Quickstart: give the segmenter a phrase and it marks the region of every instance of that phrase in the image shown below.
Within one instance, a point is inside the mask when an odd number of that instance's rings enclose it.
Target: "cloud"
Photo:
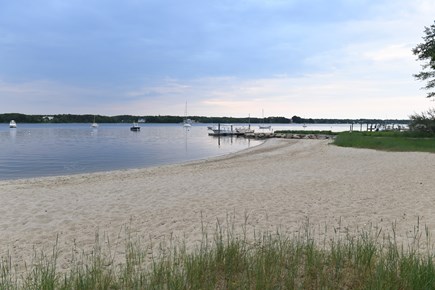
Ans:
[[[281,115],[296,114],[317,117],[383,117],[389,115],[404,118],[409,114],[404,110],[415,111],[424,110],[428,103],[412,75],[421,69],[410,51],[421,39],[424,27],[432,24],[435,11],[435,2],[431,0],[384,0],[380,1],[358,0],[307,1],[297,0],[245,0],[241,1],[213,0],[204,2],[188,0],[181,2],[172,0],[150,1],[127,0],[123,1],[80,1],[5,2],[0,11],[0,96],[3,110],[45,114],[61,112],[78,113],[93,112],[103,114],[183,114],[186,100],[189,104],[189,113],[200,115],[259,116],[263,107],[267,115]]]
[[[278,116],[301,115],[322,118],[407,118],[411,111],[423,110],[428,105],[427,101],[419,95],[418,84],[408,75],[407,79],[392,77],[379,78],[379,74],[367,75],[362,78],[355,78],[352,72],[345,70],[338,70],[332,73],[322,74],[310,74],[298,76],[277,76],[268,78],[246,79],[233,77],[211,78],[178,81],[173,79],[167,86],[159,83],[155,88],[151,84],[147,87],[151,91],[165,91],[158,99],[137,99],[137,107],[146,108],[146,113],[152,114],[153,106],[165,108],[167,113],[179,115],[183,111],[184,101],[189,101],[189,114],[200,115],[220,116],[224,115],[241,117],[249,115],[260,117],[262,108],[268,116]]]
[[[402,60],[406,61],[409,60],[412,54],[411,51],[412,47],[408,44],[398,44],[394,45],[390,45],[380,49],[372,51],[368,51],[363,54],[367,59],[372,60],[377,62],[394,61],[398,61]]]
[[[47,80],[43,80],[26,82],[7,82],[0,79],[0,99],[3,103],[2,108],[2,112],[17,112],[29,114],[49,114],[72,113],[79,114],[103,112],[100,105],[113,102],[116,93],[112,90],[104,90],[100,88],[67,85],[60,83]]]

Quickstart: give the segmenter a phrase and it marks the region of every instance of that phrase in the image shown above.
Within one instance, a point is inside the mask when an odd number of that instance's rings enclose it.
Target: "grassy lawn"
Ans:
[[[427,152],[435,153],[435,136],[419,134],[414,134],[407,132],[343,132],[338,135],[334,141],[334,145],[346,147],[365,148],[389,151],[404,151]]]

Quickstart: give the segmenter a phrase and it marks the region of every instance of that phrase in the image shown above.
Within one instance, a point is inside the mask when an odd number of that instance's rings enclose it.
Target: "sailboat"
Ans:
[[[94,114],[94,119],[92,124],[91,125],[92,128],[98,128],[98,125],[95,121],[95,116]]]
[[[183,127],[187,128],[191,127],[191,120],[187,118],[187,102],[186,100],[185,111],[185,116],[183,122]]]
[[[16,128],[17,126],[16,122],[13,120],[11,120],[9,124],[9,127],[12,128]]]
[[[254,131],[255,130],[251,129],[250,119],[250,115],[249,113],[248,121],[248,125],[247,129],[246,127],[240,127],[236,128],[236,132],[242,134],[250,133],[254,133]]]
[[[271,129],[271,125],[268,125],[264,124],[264,108],[262,111],[263,124],[259,125],[259,128],[262,129]]]

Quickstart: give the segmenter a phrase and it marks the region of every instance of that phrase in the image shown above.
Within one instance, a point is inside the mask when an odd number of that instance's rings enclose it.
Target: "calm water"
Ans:
[[[246,139],[242,137],[224,137],[220,138],[208,136],[207,124],[194,124],[188,131],[179,124],[141,124],[141,132],[133,132],[129,130],[130,124],[100,124],[99,129],[92,129],[89,124],[18,124],[17,129],[10,129],[8,124],[0,124],[0,180],[81,173],[133,168],[140,168],[173,163],[178,163],[227,154],[260,144],[261,141]],[[323,130],[344,131],[349,129],[349,125],[308,125],[305,130]],[[272,129],[277,130],[287,129],[292,130],[303,129],[302,125],[293,124],[279,125],[273,124]],[[258,126],[251,126],[257,130]]]
[[[217,138],[208,136],[206,125],[193,126],[187,130],[178,124],[163,125],[151,124],[141,124],[141,132],[133,132],[129,130],[130,124],[100,124],[99,129],[92,129],[89,124],[18,124],[17,129],[10,129],[8,124],[0,124],[0,180],[31,177],[48,176],[132,168],[138,168],[190,161],[235,152],[260,143],[259,141],[242,138]]]

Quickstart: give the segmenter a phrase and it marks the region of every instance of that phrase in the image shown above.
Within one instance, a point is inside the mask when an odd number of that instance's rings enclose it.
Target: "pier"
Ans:
[[[262,133],[264,132],[260,132],[258,133],[248,133],[244,134],[245,139],[246,138],[261,139],[273,138],[294,139],[317,139],[321,140],[330,139],[334,139],[336,135],[318,134],[304,134],[282,133],[276,133],[270,132]]]
[[[285,133],[263,132],[254,132],[242,133],[234,131],[235,132],[209,133],[209,136],[221,137],[222,136],[233,136],[249,138],[256,139],[281,138],[286,139],[317,139],[322,140],[327,139],[331,139],[335,138],[335,135],[317,134],[299,134]]]
[[[230,124],[225,125],[221,125],[220,122],[218,125],[213,127],[211,127],[207,128],[213,132],[209,132],[208,136],[243,136],[248,132],[254,132],[249,129],[251,128],[245,129],[247,128],[234,128],[234,126]]]
[[[240,133],[235,131],[233,132],[220,132],[214,133],[216,132],[211,133],[211,132],[207,134],[210,136],[245,136],[245,133]]]
[[[275,133],[271,130],[266,132],[264,131],[256,132],[252,130],[250,126],[246,127],[240,127],[236,128],[231,124],[226,124],[224,125],[218,124],[212,127],[207,128],[212,131],[207,134],[210,136],[216,137],[227,136],[233,137],[232,136],[249,138],[256,139],[276,138],[297,139],[330,139],[334,138],[334,135],[321,134],[303,133]]]

